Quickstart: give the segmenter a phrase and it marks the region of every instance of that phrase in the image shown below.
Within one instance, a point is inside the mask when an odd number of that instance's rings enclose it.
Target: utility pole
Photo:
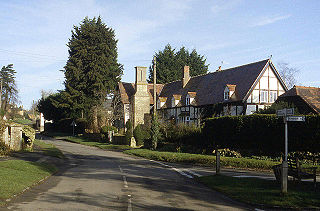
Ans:
[[[153,61],[153,86],[154,90],[153,97],[154,101],[153,114],[155,117],[156,113],[157,100],[156,98],[157,94],[156,89],[157,91],[156,86],[156,56],[154,56]]]
[[[0,90],[1,88],[0,93],[0,110],[2,106],[2,94],[3,84],[3,80],[1,77],[1,85]]]

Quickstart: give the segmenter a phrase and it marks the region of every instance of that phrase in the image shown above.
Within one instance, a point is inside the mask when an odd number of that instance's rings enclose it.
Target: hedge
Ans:
[[[278,117],[275,115],[261,115],[234,116],[230,116],[210,118],[206,120],[202,132],[207,138],[209,145],[212,149],[217,146],[220,148],[229,148],[239,151],[243,154],[272,155],[280,155],[281,152],[284,152],[284,123],[282,117]],[[320,152],[320,115],[308,115],[305,122],[288,122],[289,151],[299,151]]]

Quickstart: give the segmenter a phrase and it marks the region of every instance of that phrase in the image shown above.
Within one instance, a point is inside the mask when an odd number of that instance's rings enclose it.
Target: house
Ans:
[[[300,114],[320,114],[320,88],[315,87],[295,86],[289,90],[285,93],[280,96],[277,100],[277,102],[286,102],[290,104],[292,104],[296,106]]]
[[[198,124],[205,110],[212,108],[217,115],[246,115],[251,114],[258,110],[270,105],[275,102],[278,97],[287,91],[287,87],[281,78],[275,67],[270,59],[260,61],[224,70],[219,67],[218,71],[194,77],[190,77],[188,65],[183,68],[183,79],[165,84],[157,84],[156,90],[157,94],[156,104],[158,113],[164,120],[173,120],[177,123],[194,123]],[[120,82],[118,88],[120,101],[122,102],[123,119],[124,124],[129,118],[133,120],[134,126],[144,123],[144,121],[149,114],[154,103],[153,94],[153,85],[146,82],[146,67],[136,67],[136,80],[135,84]]]

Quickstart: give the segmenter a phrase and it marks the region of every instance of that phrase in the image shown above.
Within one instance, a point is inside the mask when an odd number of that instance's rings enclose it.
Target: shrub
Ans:
[[[140,125],[136,126],[133,132],[133,135],[135,139],[138,146],[140,146],[144,144],[144,140],[149,139],[150,139],[151,135],[150,137],[150,129],[148,129],[145,125],[139,124]]]
[[[7,155],[10,153],[10,149],[7,145],[6,146],[4,142],[0,141],[0,156]]]
[[[226,148],[222,149],[218,149],[218,152],[219,150],[221,156],[228,157],[233,157],[240,158],[241,156],[241,154],[240,153],[233,150],[227,149],[229,148]],[[215,151],[214,149],[213,154],[216,154],[216,150]]]
[[[180,124],[176,125],[170,124],[166,124],[168,125],[162,126],[162,130],[166,139],[166,141],[175,144],[175,147],[180,149],[180,152],[203,152],[203,150],[207,148],[207,144],[205,143],[206,139],[203,139],[202,136],[201,132],[201,128],[194,125],[190,125]]]
[[[208,147],[215,148],[216,145],[220,148],[227,148],[238,151],[243,155],[247,156],[256,155],[262,155],[279,156],[281,152],[284,152],[284,126],[283,119],[274,115],[259,115],[236,116],[230,116],[210,118],[206,120],[202,134],[207,137]],[[288,122],[289,144],[289,151],[299,151],[320,152],[320,115],[306,116],[306,122]]]
[[[35,130],[29,126],[25,125],[24,125],[22,129],[22,134],[24,142],[24,147],[28,149],[32,149],[33,144],[35,139]]]
[[[116,133],[117,132],[117,128],[113,126],[103,126],[102,128],[101,126],[100,132],[103,134],[107,134],[109,130],[110,131],[114,131]]]

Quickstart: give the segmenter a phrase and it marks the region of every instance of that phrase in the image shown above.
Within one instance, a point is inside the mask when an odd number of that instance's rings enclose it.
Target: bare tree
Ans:
[[[278,64],[278,68],[277,68],[280,75],[286,84],[289,90],[290,89],[296,84],[297,81],[296,78],[297,74],[301,71],[298,69],[293,67],[289,67],[289,64],[285,62],[279,62]]]

